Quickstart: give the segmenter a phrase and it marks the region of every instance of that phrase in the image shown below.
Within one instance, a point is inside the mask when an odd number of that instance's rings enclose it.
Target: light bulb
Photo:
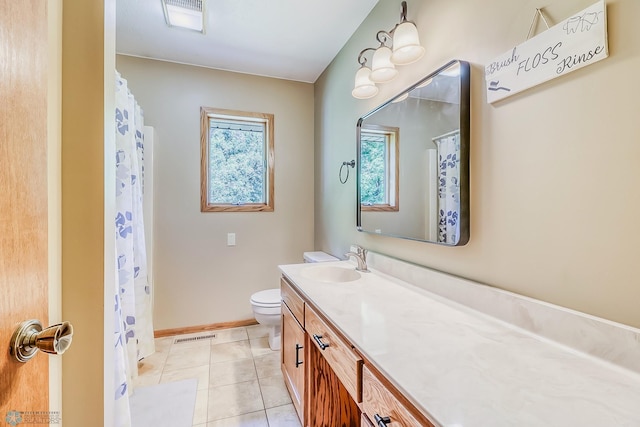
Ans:
[[[355,78],[355,83],[354,88],[352,91],[352,96],[359,99],[365,99],[370,98],[374,96],[378,93],[378,89],[375,84],[370,77],[371,71],[368,67],[362,66],[357,72]]]
[[[420,45],[418,32],[416,26],[411,22],[406,21],[398,25],[393,32],[393,52],[391,56],[391,62],[397,65],[406,65],[417,61],[424,55],[424,48]]]
[[[372,69],[370,77],[373,82],[378,83],[384,83],[392,80],[398,74],[398,70],[396,70],[394,65],[391,61],[392,50],[389,47],[382,45],[375,52],[372,59]]]

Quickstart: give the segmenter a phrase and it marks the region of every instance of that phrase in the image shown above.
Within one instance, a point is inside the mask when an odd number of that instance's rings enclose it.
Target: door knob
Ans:
[[[10,352],[19,362],[26,362],[32,358],[38,350],[51,354],[63,354],[69,347],[72,341],[73,331],[72,325],[68,322],[64,322],[50,326],[43,330],[42,325],[38,320],[32,319],[20,323],[13,333],[10,344]]]

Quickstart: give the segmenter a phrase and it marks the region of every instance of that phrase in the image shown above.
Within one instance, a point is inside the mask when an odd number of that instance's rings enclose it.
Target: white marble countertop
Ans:
[[[324,283],[306,278],[302,271],[320,264],[280,265],[281,270],[314,305],[410,400],[432,420],[444,427],[526,427],[557,426],[640,427],[640,375],[554,343],[380,272],[363,273],[359,280],[341,283]],[[353,269],[353,263],[342,261],[321,264]]]

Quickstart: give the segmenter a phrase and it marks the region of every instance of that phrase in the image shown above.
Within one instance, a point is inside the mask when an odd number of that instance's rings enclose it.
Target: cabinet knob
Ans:
[[[299,365],[303,364],[303,361],[299,359],[299,350],[303,349],[304,347],[298,344],[296,344],[296,355],[295,366],[297,369]]]
[[[322,335],[314,334],[313,337],[316,342],[320,348],[322,350],[324,350],[331,345],[327,344],[329,343],[323,343],[321,340],[323,336]]]
[[[64,322],[47,327],[43,330],[42,324],[38,320],[32,319],[20,323],[13,333],[10,343],[10,354],[14,356],[19,362],[26,362],[32,358],[38,350],[51,354],[63,354],[71,345],[73,333],[73,326],[68,322]]]
[[[374,419],[379,427],[387,427],[387,424],[391,422],[390,417],[382,417],[378,414],[374,414]]]

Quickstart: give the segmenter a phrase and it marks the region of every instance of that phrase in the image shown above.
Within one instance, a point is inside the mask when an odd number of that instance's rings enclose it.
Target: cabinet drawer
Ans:
[[[281,280],[281,296],[282,300],[287,306],[290,310],[293,315],[303,328],[305,327],[305,318],[304,316],[305,306],[304,302],[301,297],[283,277]]]
[[[377,414],[380,417],[389,417],[390,421],[386,424],[390,427],[415,427],[419,426],[426,427],[434,427],[434,425],[427,421],[418,421],[411,413],[378,378],[365,365],[363,368],[363,408],[368,417],[375,423]]]
[[[373,423],[372,423],[364,413],[362,413],[361,418],[361,427],[374,427]]]
[[[309,339],[325,358],[331,368],[349,393],[356,403],[362,402],[361,374],[362,376],[362,359],[352,351],[352,347],[343,341],[335,332],[332,327],[328,326],[308,305],[305,312],[305,328],[309,336]]]

